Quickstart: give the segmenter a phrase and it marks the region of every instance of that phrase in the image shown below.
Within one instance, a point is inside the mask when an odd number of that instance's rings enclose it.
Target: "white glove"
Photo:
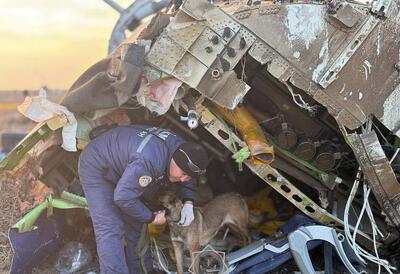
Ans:
[[[194,219],[193,204],[189,203],[185,203],[181,211],[181,218],[178,224],[182,226],[189,226]]]

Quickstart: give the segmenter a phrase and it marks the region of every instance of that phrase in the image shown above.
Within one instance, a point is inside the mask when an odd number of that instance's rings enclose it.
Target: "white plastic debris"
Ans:
[[[27,96],[22,104],[17,107],[17,110],[22,114],[28,118],[36,122],[42,122],[50,119],[58,115],[63,115],[66,119],[66,124],[62,130],[62,135],[63,141],[62,148],[68,151],[77,151],[76,145],[76,141],[77,121],[73,113],[69,111],[66,107],[60,105],[52,102],[47,99],[47,95],[46,90],[42,88],[39,92],[38,96]]]

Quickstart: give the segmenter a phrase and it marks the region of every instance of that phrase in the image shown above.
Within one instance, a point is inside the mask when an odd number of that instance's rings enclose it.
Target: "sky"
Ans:
[[[108,40],[114,26],[119,17],[118,13],[101,0],[0,0],[0,90],[10,90],[37,89],[44,85],[50,88],[67,89],[80,74],[107,54]],[[134,0],[114,0],[125,8]]]

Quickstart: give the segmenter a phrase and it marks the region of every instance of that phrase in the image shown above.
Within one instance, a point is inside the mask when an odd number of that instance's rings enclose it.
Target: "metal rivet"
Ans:
[[[219,43],[219,39],[217,35],[215,35],[211,38],[211,42],[215,45]]]
[[[231,29],[229,27],[225,27],[223,31],[223,37],[225,37],[230,38],[231,36]]]
[[[232,58],[236,56],[236,52],[234,48],[228,46],[227,49],[227,55]]]

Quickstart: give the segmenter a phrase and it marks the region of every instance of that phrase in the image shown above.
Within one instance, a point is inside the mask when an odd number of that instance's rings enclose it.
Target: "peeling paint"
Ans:
[[[364,64],[368,67],[368,73],[371,73],[371,67],[372,67],[369,61],[368,60],[364,60]]]
[[[317,82],[319,78],[322,74],[324,72],[325,68],[327,65],[330,58],[329,55],[329,41],[327,36],[326,39],[321,48],[319,55],[319,57],[320,61],[322,57],[322,62],[314,69],[312,77],[313,81],[315,81]],[[327,33],[324,35],[328,36]]]
[[[326,23],[324,17],[324,9],[319,5],[307,5],[307,7],[304,5],[298,5],[294,4],[292,5],[287,5],[287,18],[285,24],[288,30],[288,39],[291,46],[293,46],[293,42],[296,41],[305,45],[306,49],[309,49],[310,44],[320,35],[320,33],[326,29]]]
[[[380,55],[381,41],[381,32],[382,22],[379,26],[377,35],[376,44],[376,52],[378,56]]]
[[[346,85],[346,83],[344,83],[342,88],[339,93],[340,94],[342,94],[344,92]]]
[[[362,100],[363,97],[363,93],[361,92],[359,92],[358,97],[359,100]]]
[[[371,64],[368,62],[370,61],[364,60],[363,65],[364,70],[365,74],[365,80],[368,80],[368,76],[371,72]]]
[[[400,137],[400,103],[399,105],[400,99],[400,85],[398,85],[394,91],[393,91],[389,97],[387,97],[383,105],[383,115],[381,119],[384,125],[394,132],[396,135]]]
[[[351,97],[353,93],[354,92],[350,92],[349,95],[349,97]]]
[[[300,57],[300,52],[296,51],[295,53],[294,51],[293,57],[297,59]]]

